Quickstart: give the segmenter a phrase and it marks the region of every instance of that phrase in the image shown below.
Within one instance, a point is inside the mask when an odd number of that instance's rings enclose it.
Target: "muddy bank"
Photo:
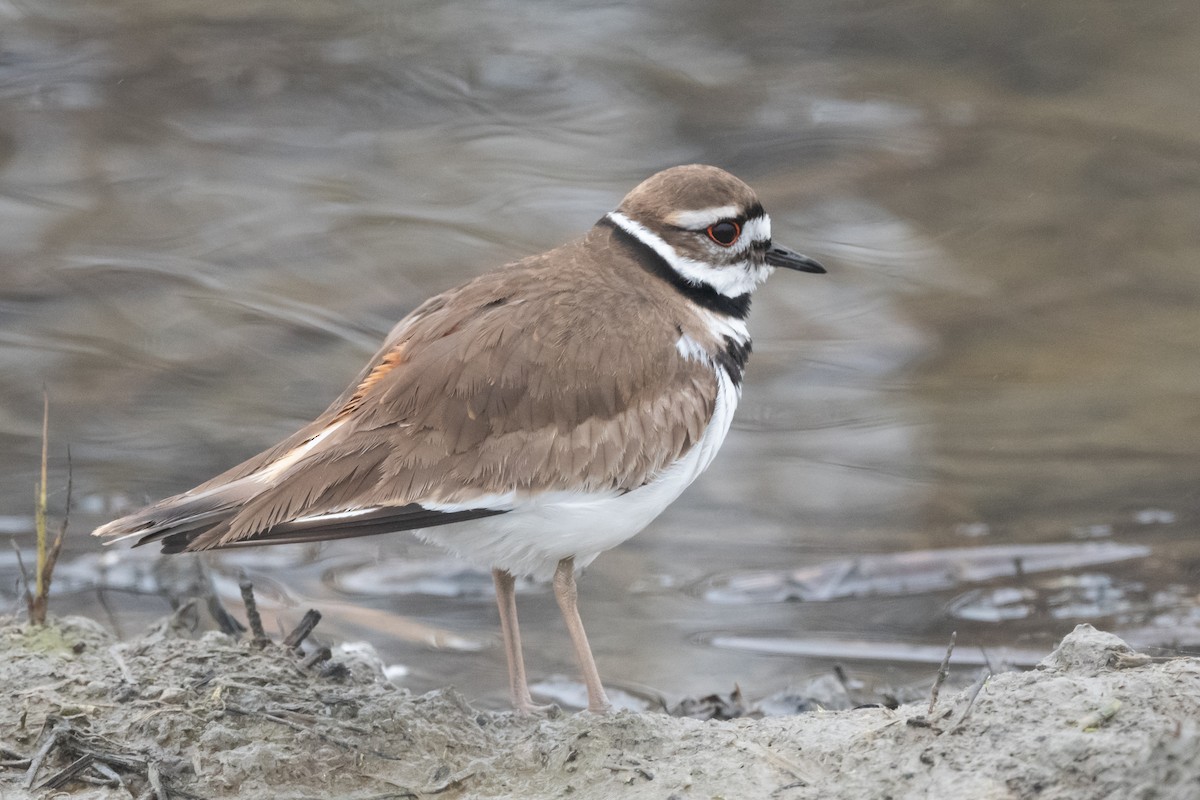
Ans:
[[[1081,625],[1032,672],[999,674],[973,690],[944,693],[932,716],[923,704],[718,722],[626,711],[605,717],[554,712],[535,719],[475,710],[451,689],[417,697],[386,682],[370,651],[335,652],[332,660],[309,664],[277,644],[261,648],[211,631],[196,638],[166,620],[137,640],[120,644],[90,619],[69,618],[42,629],[11,623],[0,630],[0,798],[46,797],[56,792],[74,797],[337,798],[810,798],[960,797],[965,798],[1194,798],[1200,796],[1200,659],[1157,660],[1136,654],[1114,636]]]

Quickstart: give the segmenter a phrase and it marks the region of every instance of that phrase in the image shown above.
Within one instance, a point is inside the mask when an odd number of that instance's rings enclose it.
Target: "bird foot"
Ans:
[[[514,703],[514,711],[520,716],[532,716],[551,715],[555,712],[560,710],[558,705],[553,703],[547,704],[535,704],[529,699],[522,702],[518,702]]]

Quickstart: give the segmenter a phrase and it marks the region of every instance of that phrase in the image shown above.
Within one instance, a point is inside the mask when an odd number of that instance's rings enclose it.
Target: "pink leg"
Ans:
[[[606,713],[612,709],[602,685],[577,607],[577,590],[574,573],[574,560],[569,556],[558,563],[553,581],[554,592],[568,630],[574,650],[588,693],[588,710],[597,713]]]
[[[514,708],[521,713],[530,713],[537,710],[532,701],[526,677],[521,646],[514,587],[515,579],[507,570],[493,569],[493,576],[510,681],[510,695]]]

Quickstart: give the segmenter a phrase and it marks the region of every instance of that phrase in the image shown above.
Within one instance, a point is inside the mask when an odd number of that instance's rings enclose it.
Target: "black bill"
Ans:
[[[766,261],[770,266],[791,269],[804,272],[823,274],[826,270],[820,263],[813,259],[781,246],[772,244],[766,255]]]

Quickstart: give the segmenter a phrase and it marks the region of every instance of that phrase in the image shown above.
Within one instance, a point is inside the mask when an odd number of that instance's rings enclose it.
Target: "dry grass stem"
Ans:
[[[35,498],[35,519],[37,542],[37,569],[35,575],[36,586],[35,597],[43,597],[47,587],[44,586],[43,567],[45,561],[47,545],[46,537],[47,483],[48,444],[48,393],[43,389],[43,397],[44,407],[42,433],[42,445],[40,469],[40,479]],[[39,624],[45,620],[34,620]]]
[[[44,390],[43,395],[44,405],[40,478],[35,500],[36,562],[33,593],[29,589],[29,581],[22,563],[21,567],[25,580],[25,596],[31,623],[44,626],[48,610],[48,598],[54,570],[61,552],[68,527],[72,488],[72,475],[69,449],[68,454],[68,478],[66,498],[66,511],[61,525],[53,543],[48,545],[47,538],[48,431],[48,395]]]
[[[949,675],[949,662],[955,646],[957,633],[956,631],[951,633],[950,638],[945,655],[940,665],[931,690],[931,695],[927,713],[927,716],[932,718],[940,692],[942,686]]]

